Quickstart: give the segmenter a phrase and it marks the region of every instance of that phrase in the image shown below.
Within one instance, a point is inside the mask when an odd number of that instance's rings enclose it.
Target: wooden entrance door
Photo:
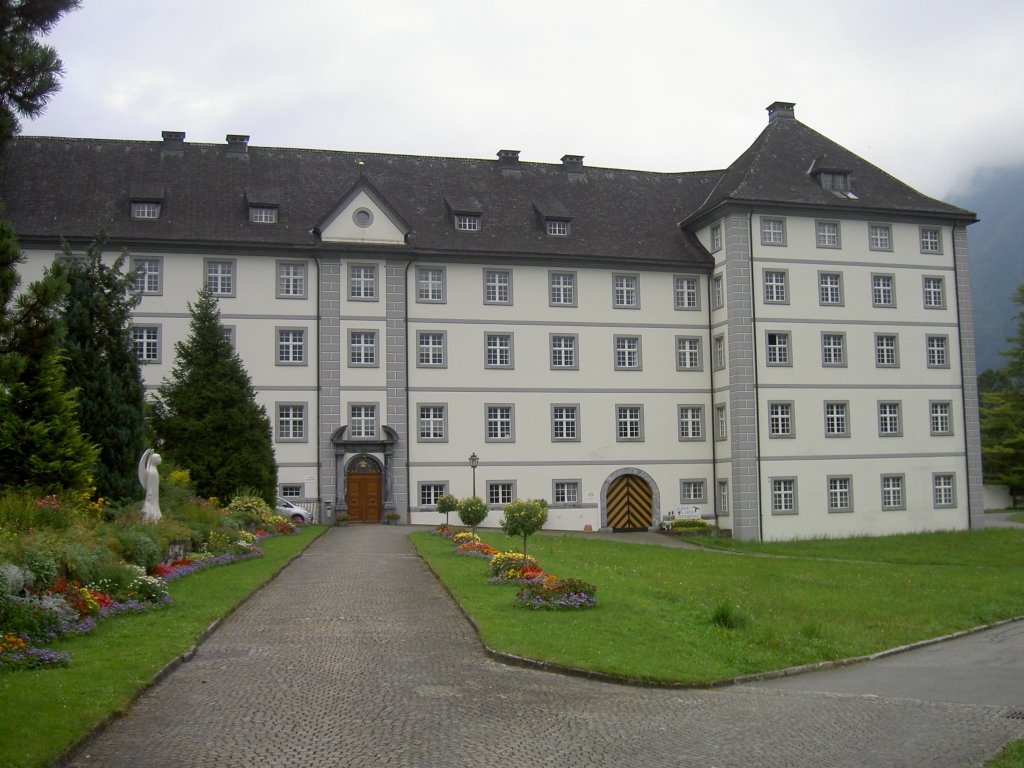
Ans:
[[[360,472],[347,475],[347,487],[348,513],[352,523],[379,523],[381,519],[381,474],[377,472]]]
[[[608,488],[606,500],[607,526],[617,531],[635,531],[646,530],[653,525],[653,497],[651,489],[647,482],[637,475],[623,475],[612,481]]]

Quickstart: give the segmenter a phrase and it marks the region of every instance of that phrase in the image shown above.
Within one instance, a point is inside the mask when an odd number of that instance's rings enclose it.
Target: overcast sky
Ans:
[[[587,165],[658,171],[685,171],[724,168],[751,144],[768,120],[764,107],[776,100],[796,102],[796,118],[927,194],[948,198],[978,167],[1024,164],[1024,3],[1017,0],[817,0],[706,0],[204,0],[84,0],[82,8],[64,18],[48,38],[66,65],[63,86],[40,119],[24,122],[22,134],[158,140],[162,130],[185,130],[186,141],[223,142],[227,133],[250,134],[252,145],[491,158],[501,148],[518,149],[524,161],[557,162],[565,153],[585,155]]]

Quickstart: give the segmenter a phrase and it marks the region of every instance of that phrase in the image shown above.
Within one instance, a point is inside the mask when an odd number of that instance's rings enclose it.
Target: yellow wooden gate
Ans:
[[[608,488],[606,501],[607,519],[607,526],[615,530],[629,531],[634,530],[646,530],[653,525],[653,503],[651,487],[641,477],[634,475],[624,475],[615,479]]]

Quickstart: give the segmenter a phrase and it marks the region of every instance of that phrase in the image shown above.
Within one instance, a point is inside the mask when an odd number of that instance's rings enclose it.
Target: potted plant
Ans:
[[[400,518],[399,514],[394,512],[390,512],[385,515],[385,519],[388,524],[397,524]]]
[[[335,516],[335,524],[340,527],[344,527],[347,526],[350,520],[350,517],[347,513],[341,512]]]

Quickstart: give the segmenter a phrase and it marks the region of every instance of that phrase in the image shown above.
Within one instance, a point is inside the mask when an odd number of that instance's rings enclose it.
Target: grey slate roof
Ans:
[[[351,246],[320,242],[313,231],[363,177],[410,227],[406,246],[372,246],[373,251],[414,250],[419,253],[441,252],[453,256],[509,255],[598,259],[628,264],[711,266],[710,256],[691,234],[680,230],[676,223],[708,197],[722,171],[668,174],[585,167],[583,180],[560,165],[519,162],[515,173],[502,172],[499,161],[248,146],[247,153],[229,152],[226,145],[186,143],[177,151],[166,149],[163,142],[33,137],[16,137],[0,150],[0,198],[7,208],[3,214],[24,242],[61,236],[70,239],[94,237],[105,208],[114,212],[109,232],[112,243],[138,246],[182,243],[197,247],[230,245],[341,251]],[[132,192],[162,190],[160,219],[135,221],[129,216]],[[571,237],[548,237],[536,205],[571,214]],[[470,204],[482,213],[479,233],[455,232],[449,206]],[[249,223],[247,205],[255,202],[279,204],[278,224]]]
[[[686,225],[700,221],[727,204],[777,204],[781,206],[825,207],[849,212],[902,214],[974,221],[976,216],[971,212],[924,195],[792,117],[792,105],[778,102],[768,109],[777,105],[783,107],[780,115],[772,119],[755,141],[725,172],[709,198],[682,222]],[[840,170],[849,172],[856,199],[838,197],[823,187],[813,173],[822,170]]]

